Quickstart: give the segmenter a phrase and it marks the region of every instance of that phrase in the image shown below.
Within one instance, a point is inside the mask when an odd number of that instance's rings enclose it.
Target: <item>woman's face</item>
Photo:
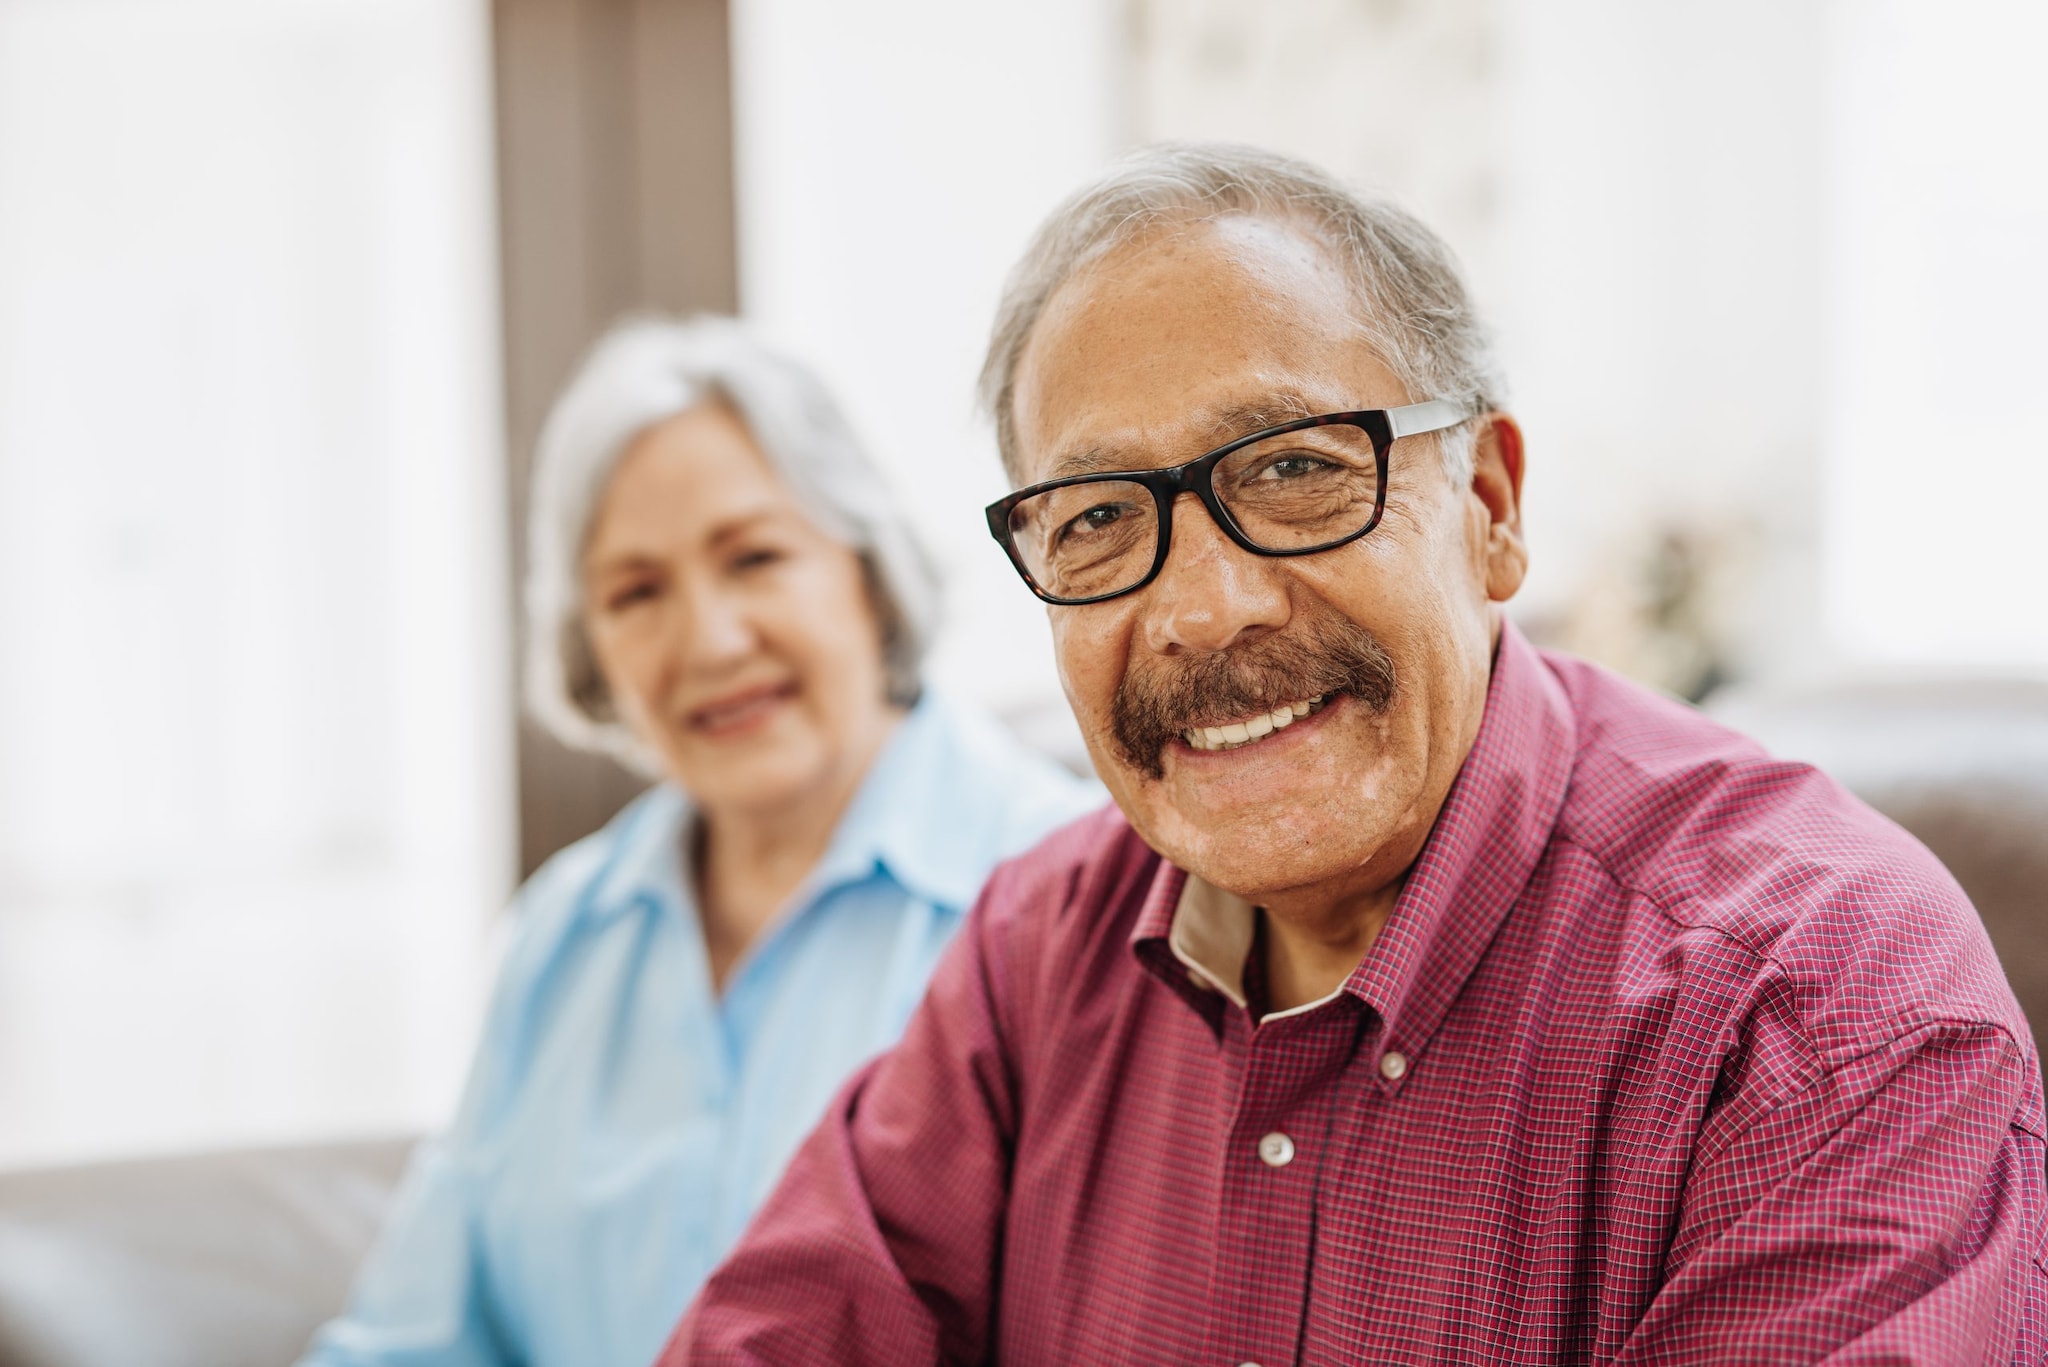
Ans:
[[[891,719],[875,611],[857,554],[818,531],[771,469],[745,425],[723,404],[705,404],[653,425],[628,446],[603,494],[582,559],[584,623],[596,660],[624,721],[662,757],[670,774],[709,815],[773,812],[807,796],[849,793],[879,748]]]

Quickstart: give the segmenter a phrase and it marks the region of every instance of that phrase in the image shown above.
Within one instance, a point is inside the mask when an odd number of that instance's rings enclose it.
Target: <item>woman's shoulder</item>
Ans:
[[[607,926],[627,926],[631,918],[615,914],[639,898],[655,895],[663,876],[656,864],[662,852],[674,850],[673,833],[687,814],[687,802],[677,790],[663,784],[640,795],[598,830],[551,855],[522,885],[512,901],[489,1008],[465,1106],[473,1125],[485,1123],[519,1087],[532,1048],[552,1010],[566,996],[600,988],[566,966]]]
[[[891,799],[901,818],[915,822],[920,840],[947,847],[978,864],[976,885],[994,863],[1029,848],[1052,830],[1105,803],[1105,792],[1093,779],[1080,777],[1040,750],[1024,743],[1011,728],[981,707],[957,697],[927,693],[910,720],[917,729],[890,781]]]
[[[514,899],[514,914],[522,920],[544,919],[556,908],[570,907],[605,885],[630,880],[653,853],[674,848],[670,839],[687,813],[687,800],[670,784],[657,784],[633,799],[597,830],[568,845],[545,860],[520,888]]]
[[[676,788],[664,783],[651,788],[619,810],[604,826],[550,856],[523,884],[512,901],[508,943],[500,985],[538,976],[578,925],[675,881],[673,873],[662,861],[673,862],[677,834],[688,811],[688,802]]]

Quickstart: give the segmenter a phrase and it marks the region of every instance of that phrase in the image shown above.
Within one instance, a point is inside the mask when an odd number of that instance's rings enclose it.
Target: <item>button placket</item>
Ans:
[[[1238,1100],[1226,1144],[1211,1315],[1217,1346],[1235,1351],[1230,1361],[1293,1362],[1309,1291],[1317,1159],[1316,1136],[1327,1136],[1328,1118],[1343,1099],[1340,1081],[1358,1045],[1354,1018],[1321,1010],[1230,1032],[1232,1043],[1242,1050],[1236,1079]]]

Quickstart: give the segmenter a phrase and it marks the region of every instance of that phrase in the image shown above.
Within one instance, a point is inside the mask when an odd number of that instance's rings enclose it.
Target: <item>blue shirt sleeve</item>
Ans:
[[[473,1233],[473,1203],[463,1169],[464,1136],[459,1131],[426,1145],[414,1158],[376,1252],[360,1274],[348,1311],[321,1330],[301,1367],[501,1367],[514,1361],[502,1349],[486,1303]]]
[[[319,1331],[299,1367],[515,1367],[522,1359],[507,1346],[507,1335],[491,1296],[479,1229],[477,1166],[521,1042],[532,983],[579,891],[592,875],[595,851],[587,845],[563,852],[523,888],[515,906],[516,926],[455,1120],[445,1133],[423,1143],[413,1156],[375,1247],[359,1272],[346,1311]]]
[[[722,994],[713,988],[687,866],[688,797],[666,784],[650,790],[598,833],[552,859],[521,891],[514,934],[457,1118],[448,1134],[421,1149],[346,1312],[320,1333],[302,1367],[633,1367],[651,1361],[689,1299],[734,1240],[849,1071],[896,1040],[937,959],[994,864],[1103,800],[1102,792],[1024,748],[992,718],[933,696],[903,719],[801,890],[735,969]]]

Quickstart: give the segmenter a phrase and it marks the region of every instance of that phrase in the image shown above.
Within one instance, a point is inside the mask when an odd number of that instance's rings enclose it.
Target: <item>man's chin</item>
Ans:
[[[1373,859],[1381,842],[1373,837],[1384,823],[1375,813],[1338,809],[1327,803],[1283,803],[1244,808],[1160,802],[1162,784],[1148,785],[1153,802],[1119,802],[1142,838],[1166,860],[1218,887],[1256,902],[1265,895],[1345,882]]]

